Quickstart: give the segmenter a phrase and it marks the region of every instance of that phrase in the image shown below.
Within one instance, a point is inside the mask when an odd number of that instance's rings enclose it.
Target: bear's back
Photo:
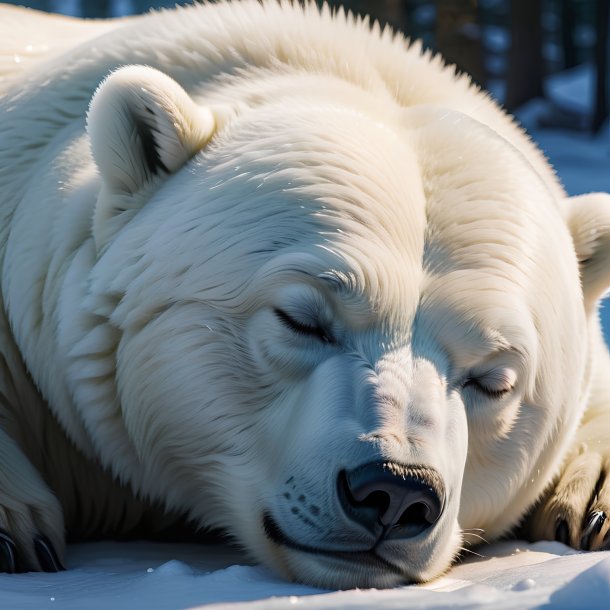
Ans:
[[[541,153],[520,128],[487,95],[471,84],[467,75],[456,76],[453,66],[446,67],[439,57],[423,51],[419,42],[411,44],[400,35],[342,11],[332,15],[327,5],[320,10],[313,4],[303,7],[286,3],[246,1],[182,7],[119,20],[87,22],[1,6],[0,30],[0,107],[4,116],[0,124],[0,158],[5,168],[0,175],[0,189],[10,201],[27,169],[61,129],[74,125],[83,130],[89,101],[98,84],[111,71],[122,65],[138,63],[149,65],[169,74],[197,99],[213,83],[228,76],[251,73],[249,85],[254,93],[248,103],[256,103],[256,76],[274,73],[315,73],[336,76],[405,107],[421,104],[439,105],[468,114],[495,130],[528,157],[556,197],[564,197],[563,189]],[[23,60],[13,61],[21,52]],[[34,43],[26,42],[33,33]]]

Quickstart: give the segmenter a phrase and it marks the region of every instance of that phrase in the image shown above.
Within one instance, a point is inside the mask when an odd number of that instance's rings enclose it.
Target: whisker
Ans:
[[[469,536],[473,537],[486,544],[490,543],[481,535],[486,531],[481,528],[466,528],[461,531],[463,536]],[[473,542],[466,541],[470,544]],[[481,532],[479,533],[476,532]]]
[[[469,532],[465,531],[461,533],[464,535],[462,536],[470,536],[475,538],[487,544],[488,544],[488,541],[482,536],[473,532]]]
[[[482,559],[486,557],[472,550],[465,547],[460,547],[460,552],[462,552],[469,553],[478,557]]]

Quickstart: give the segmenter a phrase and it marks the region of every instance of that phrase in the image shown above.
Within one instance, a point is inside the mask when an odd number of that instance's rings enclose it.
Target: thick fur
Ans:
[[[597,319],[597,303],[610,283],[610,197],[597,193],[570,200],[539,150],[516,124],[466,78],[391,32],[348,15],[283,3],[246,1],[180,8],[115,22],[85,23],[0,7],[0,243],[1,281],[0,527],[13,539],[21,567],[40,569],[32,538],[41,533],[63,554],[65,537],[126,534],[147,524],[158,532],[183,514],[197,527],[222,527],[256,558],[289,578],[329,587],[384,586],[432,578],[446,570],[475,530],[488,540],[505,534],[522,521],[531,538],[559,536],[579,548],[602,548],[610,509],[609,362]],[[444,511],[435,526],[413,538],[376,540],[345,513],[336,493],[339,472],[375,461],[434,469],[446,489]],[[270,515],[287,545],[264,525]],[[47,50],[32,44],[44,30]]]

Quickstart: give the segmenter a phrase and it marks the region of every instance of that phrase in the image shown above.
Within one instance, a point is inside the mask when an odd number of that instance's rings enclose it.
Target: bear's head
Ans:
[[[488,537],[507,531],[538,497],[553,474],[582,413],[589,377],[589,321],[608,282],[610,207],[600,194],[579,201],[557,201],[524,156],[485,124],[458,112],[432,106],[403,107],[328,76],[318,85],[292,77],[259,102],[229,111],[190,97],[174,81],[150,68],[129,66],[112,74],[95,93],[88,120],[92,151],[102,179],[93,226],[96,260],[79,296],[65,300],[65,320],[80,320],[69,336],[72,388],[103,461],[141,492],[189,514],[199,525],[222,527],[257,558],[293,579],[328,587],[383,586],[435,577],[448,567],[475,527]],[[126,446],[116,446],[120,429]],[[106,373],[88,378],[87,370]]]

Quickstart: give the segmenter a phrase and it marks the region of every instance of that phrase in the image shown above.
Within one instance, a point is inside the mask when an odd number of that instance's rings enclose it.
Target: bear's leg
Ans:
[[[601,329],[596,329],[595,336],[597,362],[592,384],[590,401],[574,440],[573,449],[569,452],[558,477],[529,516],[525,519],[521,533],[531,540],[554,539],[578,549],[589,550],[610,549],[610,359],[601,335]]]
[[[603,338],[598,312],[598,302],[610,287],[610,193],[590,193],[567,199],[561,205],[572,237],[580,268],[584,308],[589,321],[591,381],[589,402],[571,448],[556,479],[524,522],[522,533],[531,539],[555,539],[569,544],[576,548],[596,550],[610,547],[610,356]]]
[[[64,552],[64,528],[62,507],[57,499],[11,437],[0,429],[0,571],[7,572],[44,571],[57,571],[63,569],[60,557]]]

